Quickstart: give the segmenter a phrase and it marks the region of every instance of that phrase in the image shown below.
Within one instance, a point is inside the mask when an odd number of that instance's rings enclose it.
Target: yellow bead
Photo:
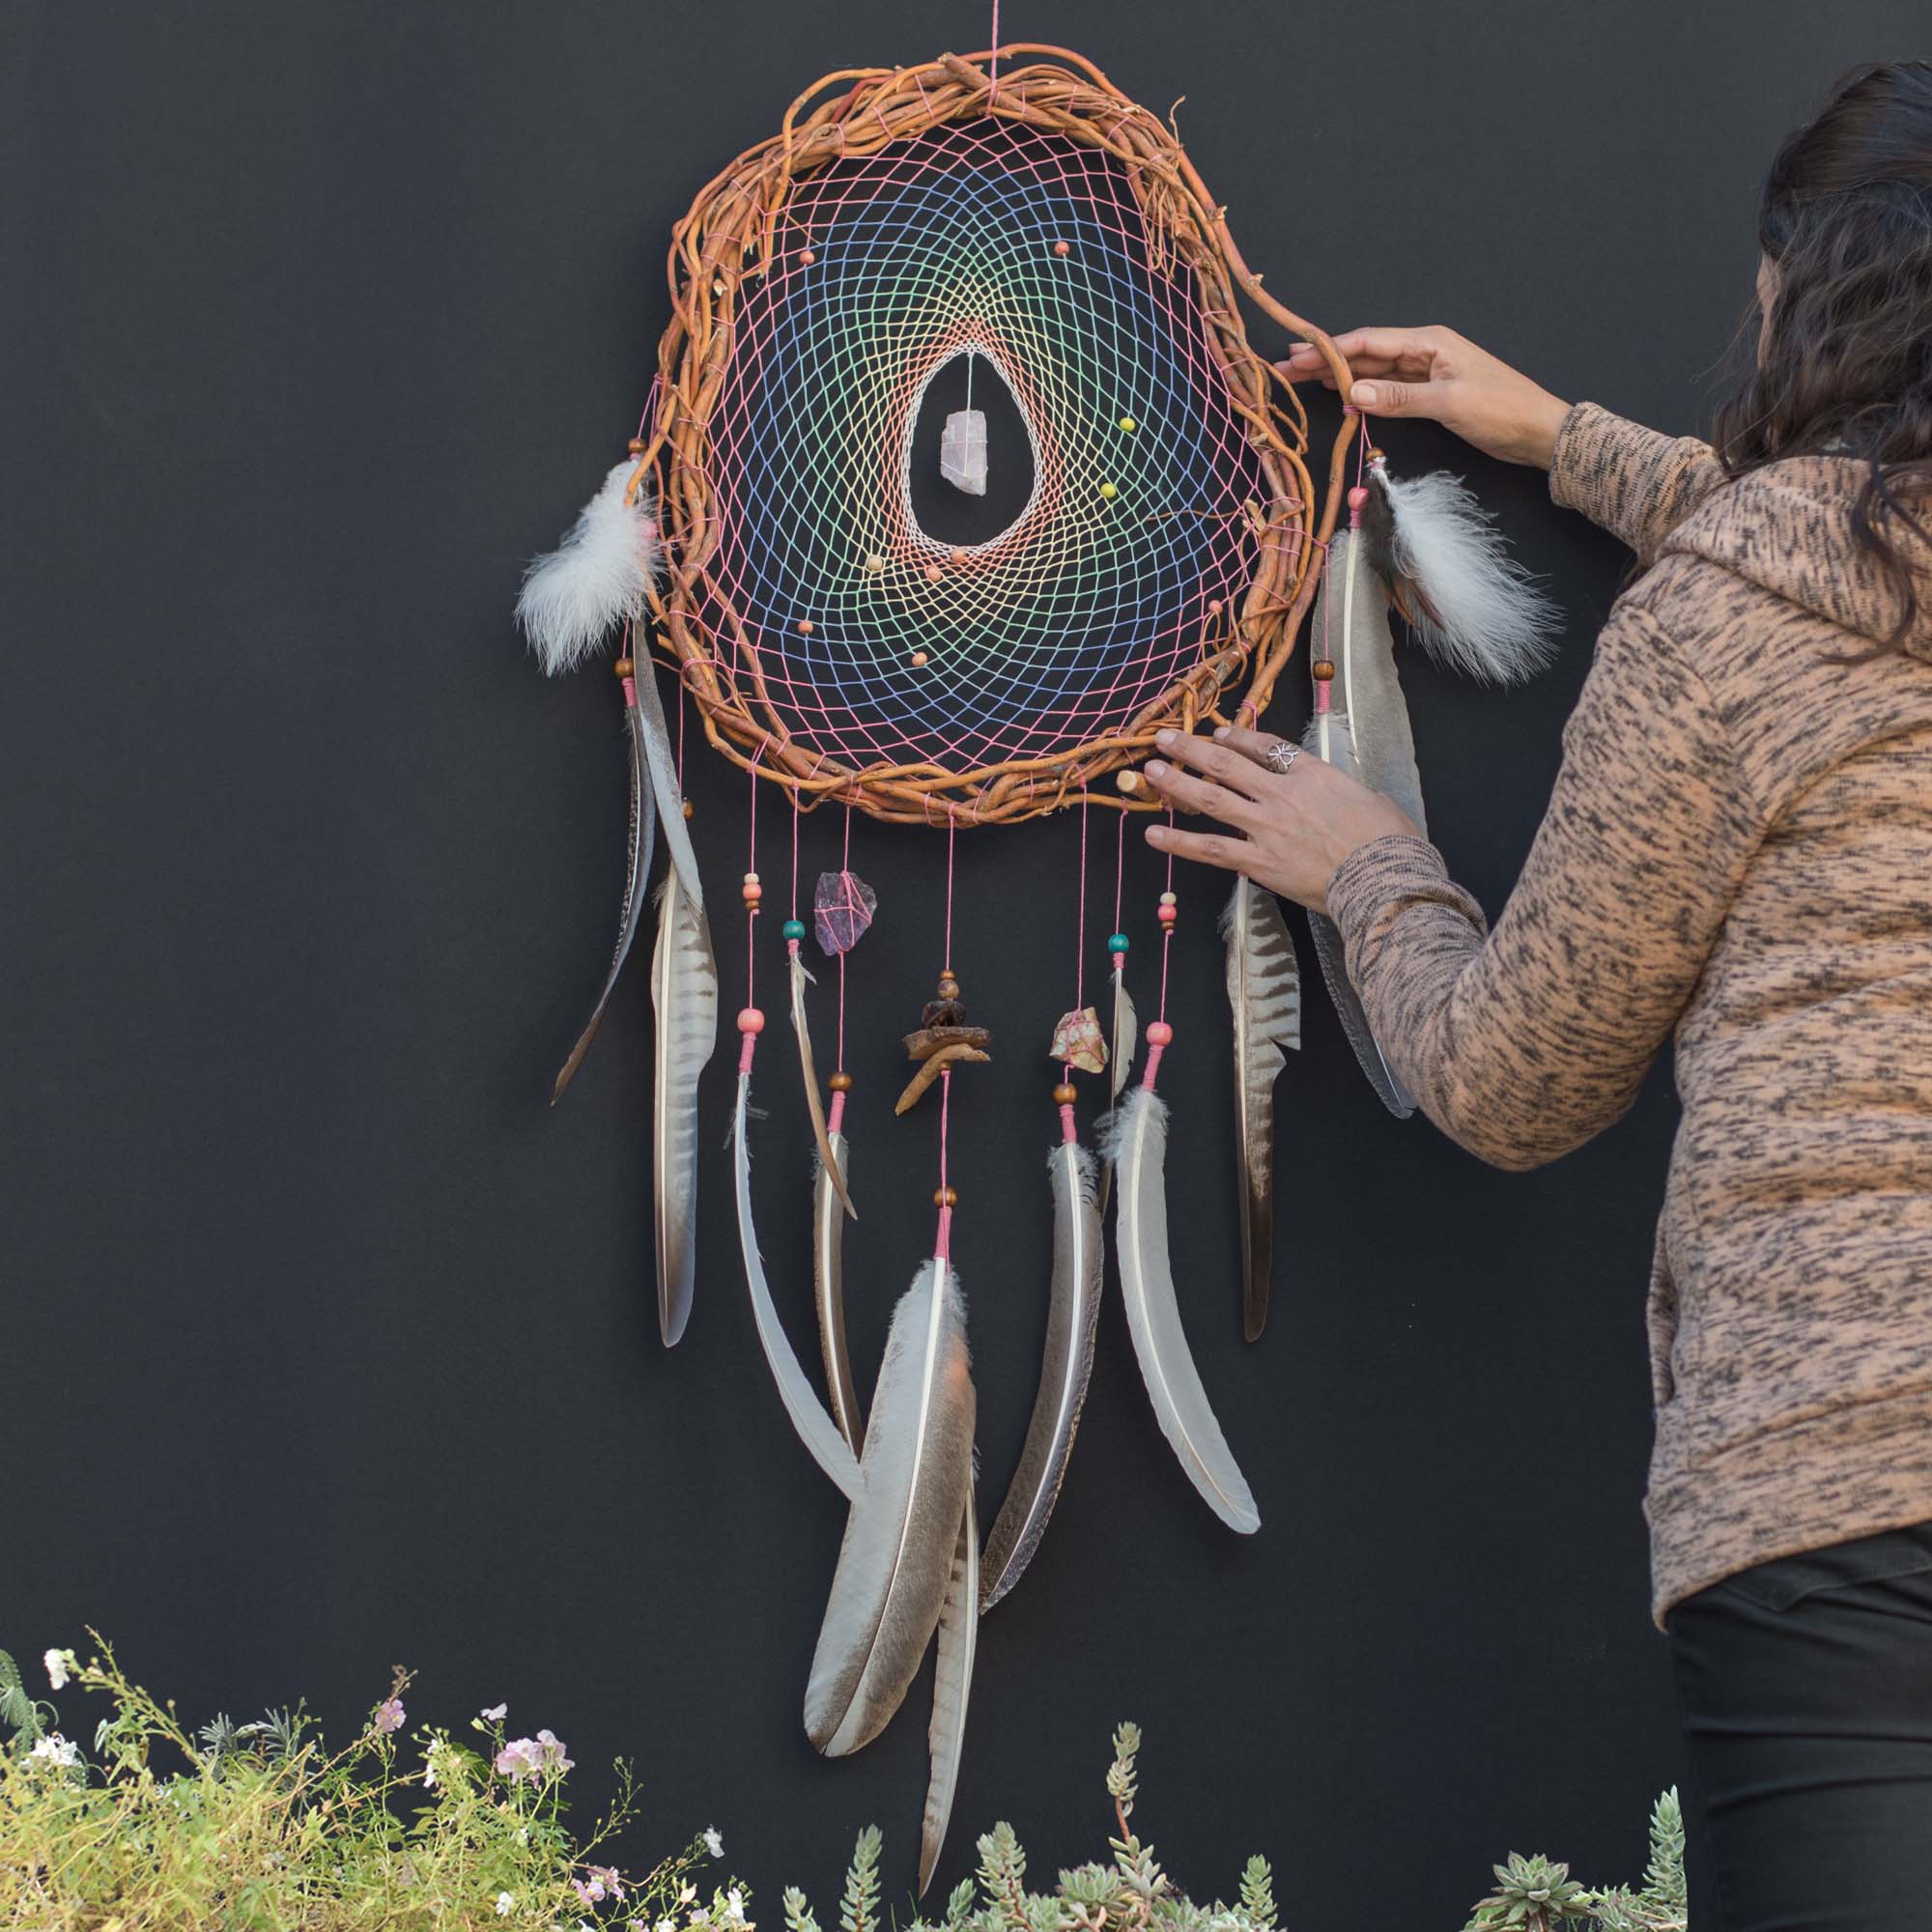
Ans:
[[[1115,498],[1118,495],[1117,485],[1110,481],[1105,481],[1100,486],[1100,494],[1103,498],[1110,500]]]
[[[1129,415],[1124,415],[1120,418],[1120,428],[1124,432],[1130,433],[1138,429],[1136,419]]]

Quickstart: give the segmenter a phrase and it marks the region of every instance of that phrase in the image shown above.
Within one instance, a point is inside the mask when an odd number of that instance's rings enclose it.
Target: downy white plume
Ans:
[[[938,1627],[933,1705],[928,1730],[929,1782],[923,1822],[919,1890],[922,1897],[928,1887],[945,1840],[956,1790],[978,1635],[980,1578],[980,1550],[973,1488],[969,1481],[952,1571]]]
[[[739,1074],[733,1134],[737,1215],[743,1263],[759,1338],[784,1407],[802,1441],[827,1475],[855,1506],[865,1490],[860,1462],[810,1386],[781,1322],[762,1265],[755,1230],[751,1194],[748,1133],[751,1075],[748,1069]]]
[[[1394,569],[1418,594],[1403,600],[1421,642],[1437,661],[1482,681],[1503,684],[1520,681],[1544,667],[1552,656],[1561,613],[1507,551],[1500,530],[1459,477],[1439,471],[1409,480],[1393,479],[1378,465],[1373,470],[1376,487],[1384,492],[1393,525],[1388,545]]]
[[[1300,1047],[1300,981],[1292,939],[1275,894],[1241,874],[1221,918],[1221,931],[1226,944],[1226,982],[1233,1026],[1237,1151],[1241,1183],[1244,1334],[1253,1343],[1264,1331],[1271,1285],[1274,1223],[1274,1084],[1286,1065],[1285,1052]]]
[[[951,1264],[936,1258],[923,1264],[894,1315],[867,1421],[861,1470],[809,1680],[804,1712],[808,1737],[820,1751],[836,1757],[856,1750],[876,1736],[899,1706],[938,1625],[952,1577],[963,1500],[971,1478],[976,1406],[966,1342],[963,1300]]]
[[[985,1546],[980,1610],[990,1609],[1016,1582],[1037,1549],[1058,1497],[1093,1371],[1102,1282],[1101,1225],[1094,1156],[1073,1142],[1056,1143],[1048,1159],[1054,1205],[1054,1251],[1046,1331],[1037,1394],[1019,1463]]]
[[[1258,1529],[1261,1521],[1250,1490],[1229,1449],[1204,1389],[1183,1331],[1170,1261],[1164,1181],[1168,1108],[1144,1085],[1133,1088],[1104,1125],[1103,1151],[1116,1169],[1116,1239],[1122,1290],[1133,1344],[1158,1422],[1190,1480],[1225,1523],[1244,1535]]]
[[[628,458],[614,468],[554,552],[535,559],[527,569],[515,613],[546,673],[554,675],[576,668],[623,618],[639,615],[662,551],[651,503],[641,485],[635,504],[624,500],[637,463]]]
[[[672,1347],[682,1338],[692,1306],[695,1278],[695,1236],[698,1154],[698,1081],[716,1043],[719,989],[706,915],[684,892],[680,873],[668,869],[659,895],[659,929],[650,972],[656,1040],[652,1123],[656,1263],[662,1340]]]

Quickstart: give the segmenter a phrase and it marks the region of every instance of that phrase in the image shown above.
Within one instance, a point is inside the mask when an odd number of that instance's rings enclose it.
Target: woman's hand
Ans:
[[[1286,741],[1243,729],[1223,727],[1212,741],[1165,729],[1155,736],[1158,747],[1201,778],[1159,759],[1144,767],[1146,781],[1177,809],[1219,818],[1229,830],[1224,834],[1199,834],[1156,824],[1147,829],[1147,841],[1157,849],[1237,871],[1314,911],[1325,911],[1327,886],[1343,860],[1361,845],[1393,833],[1420,837],[1420,830],[1395,803],[1314,756],[1297,751],[1287,772],[1272,769],[1266,759]]]
[[[1348,400],[1366,416],[1424,418],[1441,423],[1482,452],[1503,461],[1549,469],[1557,433],[1570,407],[1525,376],[1450,329],[1433,327],[1417,328],[1359,328],[1332,338],[1355,379]],[[1320,380],[1333,389],[1337,381],[1318,348],[1303,342],[1276,368],[1291,383]]]

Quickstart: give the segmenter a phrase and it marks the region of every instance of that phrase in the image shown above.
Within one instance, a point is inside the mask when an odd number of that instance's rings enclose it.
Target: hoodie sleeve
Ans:
[[[1345,939],[1348,970],[1383,1051],[1430,1119],[1472,1153],[1500,1168],[1528,1169],[1561,1156],[1623,1116],[1693,990],[1762,826],[1711,695],[1649,614],[1624,604],[1613,613],[1564,737],[1564,764],[1523,871],[1492,934],[1474,899],[1450,880],[1438,851],[1418,837],[1387,836],[1358,848],[1336,869],[1327,905]]]
[[[1648,569],[1672,528],[1728,479],[1711,447],[1694,438],[1671,439],[1586,402],[1572,406],[1559,430],[1549,471],[1550,497],[1559,505],[1578,511],[1621,539]]]

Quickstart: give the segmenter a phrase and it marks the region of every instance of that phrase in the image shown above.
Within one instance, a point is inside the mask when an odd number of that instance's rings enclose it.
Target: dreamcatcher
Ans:
[[[851,1506],[805,1700],[808,1735],[828,1755],[858,1749],[887,1724],[936,1635],[938,1661],[920,1885],[929,1880],[951,1812],[980,1615],[1013,1586],[1037,1546],[1060,1488],[1093,1367],[1108,1192],[1122,1295],[1155,1416],[1193,1484],[1231,1529],[1252,1533],[1260,1518],[1189,1354],[1168,1248],[1164,1181],[1168,952],[1179,907],[1171,868],[1152,920],[1161,954],[1137,990],[1155,1016],[1138,1024],[1118,887],[1102,1002],[1087,1003],[1085,948],[1051,1044],[1053,1252],[1040,1387],[1018,1470],[982,1547],[974,1493],[974,1404],[946,1162],[953,1081],[992,1050],[952,968],[952,845],[958,835],[1072,807],[1151,810],[1131,770],[1160,728],[1263,713],[1318,588],[1314,746],[1421,811],[1386,614],[1390,594],[1446,652],[1490,674],[1535,649],[1536,608],[1452,478],[1393,485],[1346,419],[1315,488],[1301,406],[1246,342],[1236,289],[1349,374],[1327,338],[1262,291],[1173,131],[1073,54],[1032,46],[832,76],[792,104],[778,132],[709,184],[673,232],[670,324],[643,425],[559,551],[531,568],[519,611],[547,670],[571,668],[617,630],[633,805],[618,945],[590,1021],[556,1081],[559,1094],[582,1059],[641,923],[656,839],[668,848],[650,979],[657,1029],[652,1124],[659,1311],[665,1343],[679,1339],[693,1301],[697,1077],[715,1047],[720,994],[706,899],[683,819],[679,759],[641,636],[675,668],[711,745],[750,774],[745,978],[732,1143],[742,1262],[764,1352],[798,1435]],[[850,857],[851,808],[947,840],[947,946],[907,1049],[902,1113],[924,1102],[938,1111],[934,1239],[899,1301],[866,1413],[844,1341],[841,1245],[854,1183],[843,1049],[847,960],[877,910]],[[753,1063],[767,1021],[754,997],[763,898],[754,841],[761,785],[789,801],[794,853],[782,973],[817,1160],[811,1234],[824,1398],[788,1343],[761,1264],[749,1179]],[[1272,895],[1239,880],[1224,914],[1241,1176],[1246,1333],[1262,1332],[1271,1270],[1273,1085],[1299,1035],[1293,945]],[[1031,466],[979,536],[946,542],[919,508],[937,488],[992,505],[1003,482],[987,414],[998,404]],[[1317,948],[1361,1063],[1391,1108],[1410,1107],[1349,990],[1335,936],[1317,923]],[[840,862],[801,904],[796,858],[799,816],[830,803],[846,809]],[[808,940],[838,976],[838,1052],[821,1094],[808,1013]],[[933,477],[915,455],[922,413],[964,366],[964,405],[947,413]],[[1100,1161],[1082,1140],[1080,1073],[1109,1111]]]

